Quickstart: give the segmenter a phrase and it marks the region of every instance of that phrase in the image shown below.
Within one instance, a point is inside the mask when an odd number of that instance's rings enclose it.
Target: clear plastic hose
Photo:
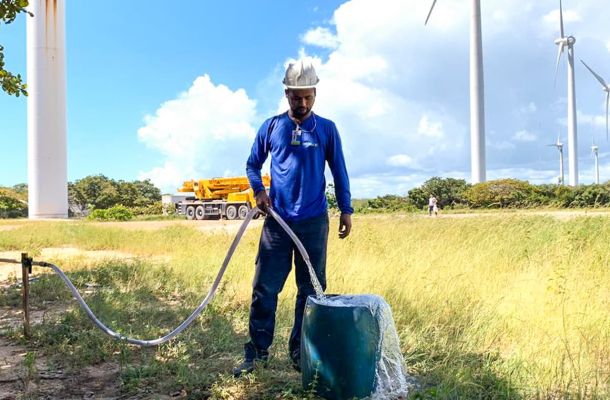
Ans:
[[[156,346],[164,343],[170,340],[176,336],[189,326],[200,314],[214,296],[231,258],[245,231],[247,226],[255,214],[261,211],[257,208],[253,208],[247,215],[244,221],[240,227],[227,253],[220,269],[208,293],[200,304],[187,319],[186,319],[176,328],[164,336],[156,339],[146,340],[131,338],[116,332],[104,325],[95,315],[70,280],[59,267],[51,263],[45,262],[33,262],[32,265],[50,268],[59,275],[89,317],[95,324],[98,328],[108,335],[116,339],[140,346]],[[323,291],[312,266],[308,255],[304,247],[298,238],[286,223],[273,209],[268,209],[269,213],[282,227],[293,240],[306,263],[308,267],[312,284],[319,298],[324,298]],[[0,262],[13,263],[20,263],[18,260],[0,259]]]

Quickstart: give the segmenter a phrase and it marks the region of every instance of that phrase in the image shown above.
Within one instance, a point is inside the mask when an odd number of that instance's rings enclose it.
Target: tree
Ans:
[[[0,187],[0,218],[15,218],[27,216],[27,200],[25,195],[15,192],[11,189],[5,188]]]
[[[430,195],[424,191],[421,187],[416,187],[408,191],[407,199],[408,203],[415,207],[417,209],[421,209],[428,205],[428,199]]]
[[[93,208],[98,209],[107,209],[117,205],[122,205],[126,207],[147,207],[161,200],[161,191],[151,183],[150,180],[128,182],[122,180],[116,181],[100,174],[101,175],[92,175],[68,184],[68,188],[70,203],[75,205],[82,210]]]
[[[27,84],[23,83],[22,78],[20,74],[14,75],[9,71],[5,70],[4,53],[4,47],[0,44],[0,85],[4,91],[10,95],[14,95],[18,97],[22,94],[27,97]],[[28,0],[0,0],[0,20],[6,24],[13,22],[20,13],[25,13],[31,16],[33,15],[24,9],[29,5]]]
[[[433,194],[438,200],[438,205],[442,208],[465,203],[464,196],[465,191],[471,186],[462,179],[449,178],[433,177],[423,183],[421,187],[412,189],[408,193],[409,202],[419,209],[428,205],[428,198]]]
[[[542,192],[528,182],[515,179],[499,179],[475,184],[465,191],[464,196],[472,208],[523,208],[539,206],[548,203],[548,199],[544,197]]]
[[[94,176],[88,176],[73,183],[68,185],[68,188],[70,200],[77,204],[84,209],[91,205],[94,208],[108,208],[118,203],[119,197],[115,182],[103,175],[96,175]]]
[[[119,196],[119,203],[128,207],[144,207],[161,200],[161,193],[159,189],[152,184],[150,180],[128,182],[120,180],[116,183]]]

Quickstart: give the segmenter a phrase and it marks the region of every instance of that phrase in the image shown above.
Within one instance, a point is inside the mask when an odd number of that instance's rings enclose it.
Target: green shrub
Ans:
[[[594,184],[592,185],[580,186],[576,189],[574,199],[569,206],[576,207],[598,207],[610,204],[610,191],[607,186]]]
[[[394,195],[387,195],[383,196],[379,196],[374,199],[367,200],[366,203],[360,205],[358,212],[383,212],[406,211],[412,212],[416,210],[413,205],[409,203],[407,198],[405,197]]]
[[[19,218],[27,216],[28,210],[27,201],[22,198],[19,194],[9,189],[0,188],[0,218]]]
[[[160,201],[152,203],[146,206],[142,206],[132,207],[129,208],[131,212],[132,212],[134,216],[147,215],[163,215],[163,205]]]
[[[472,186],[464,192],[464,197],[472,208],[525,208],[539,206],[548,203],[548,199],[545,199],[541,192],[538,191],[535,186],[531,185],[526,181],[522,181],[514,179],[501,179],[476,184]]]
[[[122,205],[116,205],[112,207],[107,209],[95,209],[89,214],[88,219],[94,220],[107,221],[125,221],[133,219],[133,213],[126,207]]]

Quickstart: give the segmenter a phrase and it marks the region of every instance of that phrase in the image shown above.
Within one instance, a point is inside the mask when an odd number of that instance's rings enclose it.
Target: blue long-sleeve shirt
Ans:
[[[271,186],[269,195],[274,209],[283,218],[289,221],[297,221],[319,216],[327,211],[327,202],[325,192],[326,184],[324,172],[327,161],[333,176],[338,206],[342,213],[352,214],[350,186],[339,134],[334,122],[312,113],[300,126],[300,132],[295,132],[298,126],[286,113],[270,118],[263,123],[256,136],[247,163],[247,175],[252,188],[256,194],[264,189],[261,177],[261,169],[270,152],[271,155]]]

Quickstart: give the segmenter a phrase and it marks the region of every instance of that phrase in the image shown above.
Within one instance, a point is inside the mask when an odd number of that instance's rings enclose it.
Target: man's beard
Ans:
[[[292,110],[294,118],[295,117],[300,118],[306,116],[310,111],[310,109],[306,107],[298,107]]]

